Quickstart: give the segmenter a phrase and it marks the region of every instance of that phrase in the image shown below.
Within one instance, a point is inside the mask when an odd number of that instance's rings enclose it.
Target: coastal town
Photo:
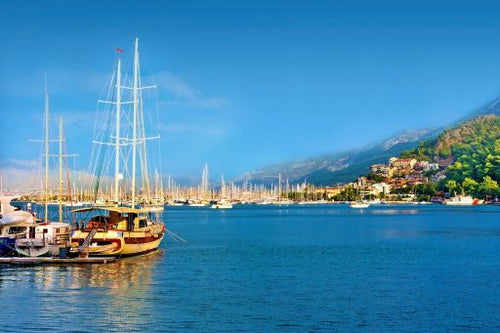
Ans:
[[[454,161],[448,158],[439,162],[418,161],[414,158],[402,158],[392,157],[384,164],[375,164],[370,166],[367,175],[359,177],[350,183],[334,186],[316,186],[305,181],[297,184],[290,184],[287,178],[279,174],[275,182],[268,186],[261,184],[252,184],[247,181],[239,182],[226,182],[222,176],[220,182],[213,187],[208,175],[208,166],[204,165],[200,184],[194,187],[177,185],[172,177],[168,177],[164,186],[162,181],[153,188],[140,188],[137,200],[143,207],[162,206],[184,206],[222,208],[231,208],[236,204],[256,204],[260,205],[275,204],[279,205],[302,204],[339,203],[367,200],[371,203],[447,203],[455,197],[459,197],[460,193],[452,193],[448,191],[418,191],[425,188],[426,184],[435,183],[446,179],[446,168]],[[114,205],[112,186],[105,186],[95,200],[92,191],[75,187],[71,197],[64,193],[59,194],[50,192],[48,196],[49,205],[57,206],[59,198],[62,198],[62,204],[67,207],[78,207],[86,205]],[[45,199],[43,195],[35,191],[24,195],[19,200],[37,203],[42,203]],[[490,203],[497,203],[498,199],[490,196],[489,200],[478,200],[469,204]],[[126,204],[131,198],[126,196],[120,199],[122,204]]]

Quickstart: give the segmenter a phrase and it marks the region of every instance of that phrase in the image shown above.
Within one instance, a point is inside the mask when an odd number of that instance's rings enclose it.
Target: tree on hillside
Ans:
[[[500,188],[497,182],[498,181],[493,180],[490,176],[485,176],[479,187],[478,192],[478,194],[482,196],[483,197],[498,197],[500,194]]]
[[[477,190],[479,184],[473,179],[466,177],[463,182],[462,185],[462,187],[465,193],[468,194],[474,194]]]
[[[455,193],[459,188],[457,181],[453,180],[448,180],[445,185],[449,192],[451,193]]]

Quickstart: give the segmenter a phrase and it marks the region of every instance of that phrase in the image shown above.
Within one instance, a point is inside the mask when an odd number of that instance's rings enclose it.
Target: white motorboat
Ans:
[[[228,201],[223,200],[216,203],[211,206],[212,209],[232,209],[233,207],[233,205]]]
[[[25,237],[29,226],[34,224],[36,221],[35,215],[27,211],[15,210],[16,208],[10,205],[10,202],[14,197],[2,197],[1,199],[0,220],[0,256],[3,256],[15,254],[15,243],[17,238]]]
[[[350,207],[353,208],[360,209],[364,208],[368,208],[370,205],[370,203],[369,202],[361,201],[357,201],[349,204]]]
[[[478,199],[474,199],[473,197],[469,196],[456,196],[454,197],[453,197],[448,200],[444,201],[444,204],[447,205],[462,206],[477,205],[483,203]]]

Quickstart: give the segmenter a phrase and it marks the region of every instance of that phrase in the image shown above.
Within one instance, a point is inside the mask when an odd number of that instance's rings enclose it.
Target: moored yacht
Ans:
[[[0,218],[0,256],[12,255],[16,253],[15,249],[16,239],[25,237],[29,226],[33,226],[36,221],[35,216],[30,212],[19,210],[15,210],[15,208],[9,204],[13,197],[2,197],[1,199]]]
[[[112,202],[104,200],[103,204],[111,206],[103,207],[98,205],[74,210],[75,213],[87,213],[79,222],[78,226],[71,235],[71,252],[77,253],[81,256],[125,256],[136,255],[156,250],[159,246],[163,238],[165,229],[161,220],[153,221],[150,213],[151,209],[136,209],[142,200],[136,196],[144,187],[149,194],[149,183],[147,157],[146,141],[160,137],[145,137],[144,108],[142,91],[151,87],[141,86],[138,39],[136,38],[134,45],[132,87],[122,86],[121,71],[121,58],[118,56],[116,70],[108,97],[115,100],[105,100],[100,102],[114,107],[109,112],[114,115],[116,124],[113,128],[107,127],[103,129],[105,139],[113,138],[111,142],[97,140],[93,143],[108,147],[114,147],[114,198]],[[120,183],[124,182],[125,176],[122,170],[129,170],[131,192],[122,194]],[[122,90],[129,90],[131,94],[131,101],[122,101]],[[122,115],[122,106],[130,103],[132,107],[127,116]],[[130,193],[129,207],[124,207],[118,205]],[[163,199],[157,198],[158,208],[161,212]],[[120,155],[123,146],[129,146],[131,151],[122,152],[123,156]],[[99,182],[96,182],[95,196],[98,197]],[[142,185],[136,180],[140,170]],[[133,120],[123,127],[122,120]],[[126,162],[126,167],[121,166],[122,159]],[[109,131],[114,131],[113,135],[107,135]],[[131,168],[127,166],[131,161]],[[97,179],[103,175],[99,174]]]
[[[229,209],[233,208],[233,206],[231,202],[227,200],[221,200],[215,203],[210,207],[213,209]]]
[[[140,254],[156,250],[164,236],[164,227],[162,223],[151,221],[146,210],[137,209],[126,207],[89,207],[75,210],[72,212],[79,213],[86,213],[91,216],[87,221],[82,220],[77,229],[73,231],[71,238],[72,245],[71,252],[99,256],[127,256]]]
[[[360,209],[363,208],[368,208],[370,205],[370,203],[365,201],[354,201],[356,202],[352,202],[348,205],[352,208]]]
[[[453,205],[464,206],[481,204],[482,202],[478,199],[474,199],[473,197],[469,196],[455,196],[445,201],[444,202],[445,205]]]

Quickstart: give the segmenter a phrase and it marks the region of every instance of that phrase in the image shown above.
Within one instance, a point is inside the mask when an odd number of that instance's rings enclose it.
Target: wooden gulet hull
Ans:
[[[163,238],[163,234],[158,237],[152,237],[144,241],[138,241],[132,237],[125,238],[125,244],[121,255],[130,256],[144,253],[156,250],[159,246]]]
[[[92,241],[92,244],[82,251],[90,256],[132,256],[156,250],[159,246],[164,236],[163,232],[156,234],[152,234],[148,232],[126,232],[104,231],[102,232],[97,232]],[[72,243],[77,243],[81,245],[88,234],[88,232],[77,231],[72,238]],[[110,243],[117,246],[109,247]]]

